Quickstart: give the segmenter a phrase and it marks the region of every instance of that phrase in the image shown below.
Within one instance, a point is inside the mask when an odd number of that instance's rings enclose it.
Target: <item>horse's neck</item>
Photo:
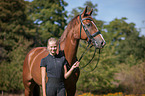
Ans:
[[[77,38],[73,36],[76,36],[77,33],[79,33],[79,28],[78,24],[79,26],[78,21],[76,16],[75,20],[74,18],[73,21],[71,21],[65,30],[62,36],[63,38],[60,38],[63,40],[60,44],[61,50],[64,50],[64,53],[67,60],[70,66],[71,65],[76,61],[76,57],[79,41],[79,39],[75,39]],[[65,37],[65,40],[64,38]]]
[[[63,49],[61,50],[64,50],[65,56],[70,66],[71,65],[76,61],[76,56],[79,42],[79,40],[74,38],[72,35],[74,34],[70,33],[69,33],[67,37],[61,44]]]

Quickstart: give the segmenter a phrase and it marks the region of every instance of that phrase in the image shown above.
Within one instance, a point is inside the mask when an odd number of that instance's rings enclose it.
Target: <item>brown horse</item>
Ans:
[[[64,54],[69,64],[67,67],[68,67],[68,70],[77,59],[76,56],[77,51],[80,38],[81,39],[86,40],[96,47],[97,48],[103,48],[104,44],[105,46],[105,41],[104,39],[98,30],[95,24],[94,23],[92,16],[91,18],[92,10],[91,11],[87,13],[87,7],[86,7],[82,14],[77,16],[71,20],[67,27],[66,28],[59,41],[58,47],[57,48],[64,52]],[[38,47],[33,49],[26,55],[23,67],[23,82],[25,89],[25,96],[40,96],[41,75],[40,66],[41,59],[47,56],[49,53],[46,48],[47,47]],[[80,72],[77,68],[67,80],[65,80],[65,87],[67,92],[67,96],[74,96],[76,91],[76,83],[79,77]]]

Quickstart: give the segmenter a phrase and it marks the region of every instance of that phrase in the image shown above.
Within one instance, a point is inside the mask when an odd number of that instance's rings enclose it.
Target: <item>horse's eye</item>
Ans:
[[[91,25],[89,22],[87,25],[86,23],[87,27],[88,27],[92,26]]]

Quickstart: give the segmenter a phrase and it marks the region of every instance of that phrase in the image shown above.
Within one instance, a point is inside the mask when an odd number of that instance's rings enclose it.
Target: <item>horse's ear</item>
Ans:
[[[90,12],[87,13],[90,15],[92,14],[93,10],[92,8]]]
[[[86,7],[82,14],[85,15],[87,12],[87,5]]]

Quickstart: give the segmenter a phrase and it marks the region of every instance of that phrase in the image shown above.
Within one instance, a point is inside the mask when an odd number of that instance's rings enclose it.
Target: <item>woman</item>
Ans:
[[[65,57],[60,54],[55,53],[57,52],[57,40],[54,38],[50,38],[48,41],[47,48],[49,51],[49,55],[41,60],[41,64],[40,65],[41,69],[42,81],[42,86],[43,96],[64,96],[66,95],[65,91],[64,84],[63,80],[68,78],[71,74],[75,68],[79,67],[79,63],[78,61],[73,64],[73,66],[69,69],[71,70],[67,71],[67,67],[66,66],[67,62],[65,58]],[[48,82],[46,83],[45,79],[46,75],[46,71],[47,72]]]

